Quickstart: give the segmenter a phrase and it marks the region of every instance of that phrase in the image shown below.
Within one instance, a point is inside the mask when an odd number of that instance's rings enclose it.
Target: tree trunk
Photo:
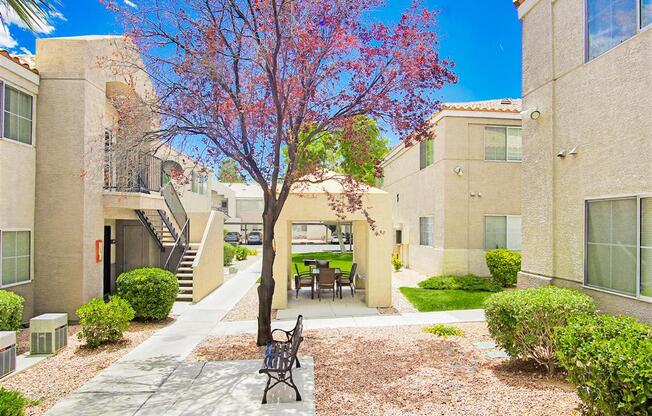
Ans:
[[[345,252],[345,247],[344,243],[343,238],[341,227],[341,222],[339,221],[337,221],[336,226],[336,230],[339,244],[340,248],[340,252],[343,253]]]
[[[274,203],[267,200],[266,198],[263,216],[263,254],[261,274],[261,283],[257,289],[259,301],[258,326],[257,345],[262,346],[272,339],[271,332],[271,311],[275,282],[273,276],[273,266],[275,257],[274,236],[274,227],[276,221],[274,217]]]

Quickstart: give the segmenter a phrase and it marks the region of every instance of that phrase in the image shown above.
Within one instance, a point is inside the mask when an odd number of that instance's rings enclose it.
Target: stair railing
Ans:
[[[189,237],[190,221],[187,219],[173,246],[167,258],[165,263],[164,268],[174,273],[177,271],[183,257],[188,246],[188,242],[184,243],[183,240],[188,241]]]
[[[170,252],[164,266],[168,271],[176,272],[183,257],[189,245],[190,225],[190,221],[177,192],[172,183],[168,183],[161,191],[161,195],[163,196],[167,206],[178,227],[181,227],[181,231],[177,235],[175,243]]]

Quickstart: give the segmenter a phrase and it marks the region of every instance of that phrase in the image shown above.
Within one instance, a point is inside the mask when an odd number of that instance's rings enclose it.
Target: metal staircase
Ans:
[[[137,210],[137,215],[143,224],[148,230],[163,251],[167,247],[173,247],[179,235],[175,226],[168,217],[165,211],[161,210]]]

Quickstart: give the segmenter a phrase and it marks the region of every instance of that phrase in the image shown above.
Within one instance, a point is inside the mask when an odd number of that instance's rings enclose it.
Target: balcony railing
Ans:
[[[104,177],[104,189],[119,192],[138,192],[142,193],[159,192],[161,189],[162,174],[161,167],[162,160],[156,157],[139,151],[118,151],[111,149],[106,149],[105,154]]]

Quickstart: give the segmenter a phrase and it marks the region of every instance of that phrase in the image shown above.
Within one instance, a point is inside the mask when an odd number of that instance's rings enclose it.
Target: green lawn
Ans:
[[[297,264],[301,272],[308,271],[310,267],[304,266],[303,259],[324,260],[329,260],[331,268],[338,268],[343,271],[348,271],[351,269],[353,253],[314,252],[312,253],[298,253],[292,255],[292,272],[295,272],[294,264]]]
[[[403,294],[418,311],[423,312],[452,310],[475,309],[483,309],[483,303],[493,293],[486,291],[445,290],[435,290],[419,288],[401,287],[400,290]]]

